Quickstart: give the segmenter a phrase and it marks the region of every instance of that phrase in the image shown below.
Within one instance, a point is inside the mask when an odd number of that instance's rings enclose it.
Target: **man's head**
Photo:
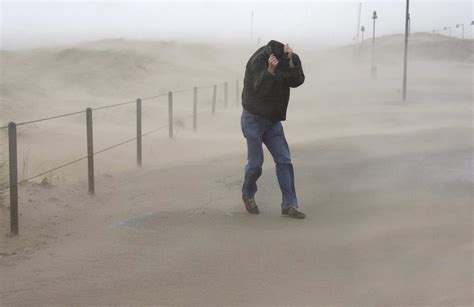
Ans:
[[[284,58],[285,54],[284,50],[285,46],[283,43],[273,40],[272,40],[268,42],[267,46],[271,49],[271,53],[273,53],[278,60],[280,60]]]

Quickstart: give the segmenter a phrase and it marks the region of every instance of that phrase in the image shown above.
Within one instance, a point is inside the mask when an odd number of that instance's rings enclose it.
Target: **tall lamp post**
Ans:
[[[451,28],[453,27],[444,27],[444,31],[448,31],[449,29],[449,37],[451,37]]]
[[[411,18],[409,13],[408,15],[408,34],[410,37],[411,33]]]
[[[407,66],[408,46],[408,38],[409,18],[410,15],[409,10],[409,0],[406,0],[406,4],[405,25],[405,38],[404,57],[404,61],[403,82],[403,98],[404,102],[406,100],[407,88]]]
[[[374,10],[372,18],[373,20],[373,31],[372,50],[372,60],[371,73],[372,77],[374,77],[376,76],[375,57],[375,28],[377,16],[376,10],[375,12]]]
[[[456,24],[456,28],[460,28],[461,26],[462,30],[462,38],[464,41],[464,24]]]
[[[363,47],[364,40],[364,36],[365,28],[363,25],[360,30],[361,32],[361,47]]]

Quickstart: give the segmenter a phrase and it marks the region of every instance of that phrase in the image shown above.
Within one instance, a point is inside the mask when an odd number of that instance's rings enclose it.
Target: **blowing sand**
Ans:
[[[211,91],[200,93],[198,132],[193,134],[191,123],[192,98],[188,93],[176,98],[176,115],[181,121],[174,140],[167,139],[167,130],[144,138],[143,168],[136,168],[134,142],[97,157],[96,196],[87,195],[85,162],[20,187],[20,236],[0,238],[1,304],[24,305],[160,304],[165,305],[326,305],[379,306],[417,305],[472,306],[472,189],[473,185],[472,152],[472,58],[459,55],[472,51],[472,41],[444,40],[428,34],[412,35],[413,52],[409,68],[409,101],[400,102],[401,68],[399,56],[379,49],[378,78],[372,81],[366,51],[348,47],[331,51],[299,51],[308,81],[293,93],[285,129],[292,151],[300,207],[308,216],[303,222],[279,216],[280,195],[271,158],[267,153],[257,199],[262,213],[257,217],[246,214],[239,198],[247,149],[240,130],[240,107],[235,105],[233,86],[229,93],[229,109],[223,109],[223,93],[219,94],[217,115],[210,116]],[[24,120],[86,107],[104,105],[167,90],[239,78],[251,49],[168,43],[102,41],[61,49],[42,49],[7,53],[2,90],[2,102],[14,97],[18,104],[8,105],[0,120]],[[84,153],[84,117],[80,116],[23,129],[18,140],[23,146],[21,172],[25,177]],[[96,148],[134,136],[134,105],[96,114]],[[166,123],[166,100],[145,106],[145,131]],[[198,64],[191,69],[177,60],[178,55],[190,52]],[[0,217],[1,230],[8,234],[8,208],[3,205]],[[383,42],[398,47],[401,37],[390,37]],[[231,66],[224,63],[227,54],[239,55]],[[50,67],[42,79],[33,75],[46,67]],[[450,43],[457,52],[443,52]],[[171,59],[162,55],[172,49]],[[25,68],[12,70],[23,62]],[[58,89],[50,94],[50,86]]]

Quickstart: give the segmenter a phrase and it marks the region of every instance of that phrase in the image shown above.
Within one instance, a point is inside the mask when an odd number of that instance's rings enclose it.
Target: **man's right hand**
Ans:
[[[274,75],[278,64],[279,62],[275,56],[273,55],[275,54],[271,54],[271,55],[268,60],[268,69],[267,67],[268,72],[269,72]]]

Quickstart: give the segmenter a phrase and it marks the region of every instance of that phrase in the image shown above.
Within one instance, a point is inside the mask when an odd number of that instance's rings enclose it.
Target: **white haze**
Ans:
[[[328,46],[350,44],[357,32],[357,15],[359,1],[313,1],[297,2],[289,1],[281,2],[259,1],[235,2],[231,1],[211,2],[192,1],[182,2],[131,1],[123,2],[101,1],[59,1],[51,2],[1,1],[1,49],[15,49],[67,44],[109,38],[199,41],[213,42],[220,41],[251,41],[251,12],[254,11],[254,42],[260,37],[262,43],[272,39],[296,43],[304,42],[306,46]],[[443,31],[444,26],[452,26],[452,36],[461,37],[461,29],[454,26],[458,23],[465,24],[465,37],[472,37],[472,25],[473,7],[471,1],[422,1],[411,0],[412,32],[418,32],[438,30],[447,35],[449,31]],[[366,38],[372,34],[372,12],[376,9],[379,17],[376,27],[376,36],[404,32],[404,21],[405,1],[380,1],[363,1],[361,24],[367,28]]]

